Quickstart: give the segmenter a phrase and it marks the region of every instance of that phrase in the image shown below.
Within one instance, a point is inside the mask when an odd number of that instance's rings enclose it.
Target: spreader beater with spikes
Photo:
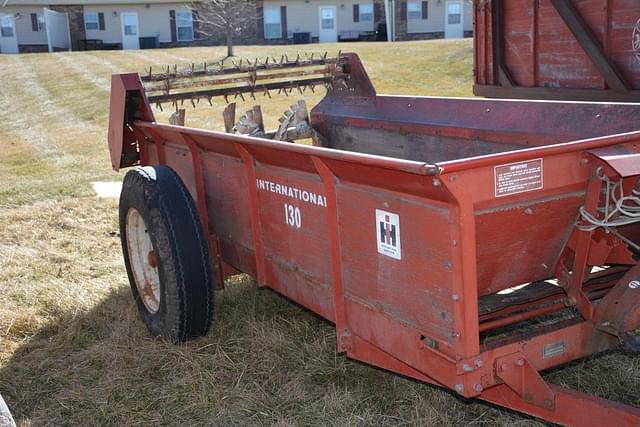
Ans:
[[[120,202],[120,227],[125,265],[139,313],[152,334],[177,342],[207,334],[213,318],[214,289],[223,289],[226,277],[243,272],[253,277],[259,287],[270,288],[336,325],[337,350],[349,357],[414,379],[563,425],[640,425],[640,410],[545,382],[543,371],[621,346],[640,350],[640,124],[640,104],[593,103],[468,99],[378,95],[356,54],[237,61],[234,65],[210,64],[112,76],[109,147],[114,170],[135,166],[125,177]],[[229,102],[223,113],[225,133],[184,126],[185,106],[212,103],[216,97]],[[265,130],[261,109],[275,95],[297,95],[275,130]],[[303,97],[311,91],[324,91],[324,98],[308,112]],[[255,99],[257,105],[236,119],[236,99]],[[160,123],[155,118],[153,106],[172,109],[171,124]]]
[[[147,73],[140,77],[150,104],[162,111],[168,106],[175,110],[170,120],[171,124],[184,125],[186,111],[185,106],[197,107],[202,103],[213,106],[214,98],[223,99],[228,105],[223,114],[226,132],[290,141],[318,137],[310,126],[306,104],[303,99],[296,102],[281,117],[278,129],[270,132],[265,131],[261,106],[257,105],[240,116],[236,124],[236,100],[262,102],[276,96],[303,96],[308,92],[314,93],[319,89],[323,90],[340,85],[347,88],[345,81],[349,76],[343,72],[344,61],[340,62],[340,54],[331,58],[326,51],[322,54],[295,55],[295,59],[283,54],[280,58],[268,57],[262,59],[230,61],[231,64],[221,62],[193,64],[187,67],[169,66],[163,69],[149,69]]]

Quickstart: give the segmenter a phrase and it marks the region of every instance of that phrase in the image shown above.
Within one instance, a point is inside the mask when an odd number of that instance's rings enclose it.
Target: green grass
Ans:
[[[336,353],[334,327],[270,291],[257,290],[249,277],[232,277],[225,291],[217,294],[216,322],[209,336],[177,347],[150,337],[139,319],[130,295],[121,258],[117,221],[117,201],[94,198],[90,182],[122,179],[110,169],[106,140],[110,74],[179,62],[212,61],[223,57],[224,47],[124,52],[96,52],[0,56],[0,153],[0,378],[0,390],[20,424],[235,425],[529,425],[537,422],[498,408],[457,398],[452,393],[351,361]],[[472,42],[466,41],[343,44],[322,46],[330,51],[357,51],[381,94],[472,96]],[[638,361],[627,355],[612,354],[552,372],[550,379],[628,403],[638,403],[634,392],[640,383]],[[187,125],[222,130],[222,101],[211,108],[187,109]],[[298,98],[292,97],[263,102],[267,127],[273,128],[280,113]],[[268,54],[295,53],[292,47],[237,47],[238,56],[253,58]],[[310,107],[320,99],[321,94],[306,98]],[[168,113],[158,113],[160,120],[166,120]],[[611,381],[600,381],[603,371]]]

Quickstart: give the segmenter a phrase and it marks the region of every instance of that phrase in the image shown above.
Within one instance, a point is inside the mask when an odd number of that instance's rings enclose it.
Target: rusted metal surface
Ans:
[[[236,124],[236,102],[228,104],[223,113],[223,118],[226,132],[254,137],[293,142],[304,139],[313,139],[314,145],[318,145],[322,138],[313,128],[310,124],[309,114],[304,100],[300,100],[291,106],[279,119],[280,124],[276,130],[265,130],[261,107],[258,105],[254,106],[239,118]]]
[[[640,421],[638,410],[545,384],[538,372],[618,346],[619,336],[590,319],[601,315],[593,307],[621,286],[623,275],[637,266],[634,248],[640,238],[640,225],[624,218],[637,185],[634,162],[640,152],[640,134],[637,123],[640,105],[480,100],[378,96],[356,55],[340,56],[345,84],[328,85],[327,94],[304,121],[317,135],[314,147],[236,133],[235,107],[225,111],[227,133],[156,123],[139,78],[114,76],[112,103],[120,102],[110,123],[110,147],[115,169],[133,164],[165,164],[176,170],[197,203],[220,274],[247,273],[256,278],[259,286],[269,287],[336,324],[338,349],[352,358],[452,390],[466,397],[476,397],[559,423],[574,425],[606,409],[610,424],[637,425]],[[627,200],[613,217],[603,208],[612,204],[599,189],[614,185]],[[556,314],[537,329],[520,330],[518,321]],[[532,286],[519,298],[500,297],[495,294],[522,285]],[[483,340],[498,327],[507,331],[500,339]],[[583,316],[562,317],[567,308],[576,306]],[[636,313],[631,307],[624,321],[635,328]],[[557,279],[553,289],[534,283]],[[606,268],[598,273],[591,272],[594,265]],[[137,156],[122,154],[133,147]],[[573,418],[567,414],[578,411],[581,417]],[[285,118],[296,120],[294,111]]]
[[[327,53],[323,55],[299,56],[293,59],[283,56],[279,59],[268,57],[266,59],[234,63],[231,67],[220,62],[212,64],[204,63],[180,69],[176,65],[155,73],[152,68],[140,78],[148,95],[149,102],[161,108],[163,103],[168,103],[176,108],[188,100],[194,107],[202,100],[211,104],[214,97],[223,97],[228,101],[230,97],[244,99],[245,93],[255,100],[257,95],[271,97],[272,92],[288,95],[295,91],[301,94],[308,89],[314,92],[316,87],[324,87],[343,82],[346,77],[340,57],[329,57]]]
[[[476,0],[475,5],[475,94],[489,97],[607,101],[640,102],[640,3],[634,0]]]
[[[595,321],[599,328],[617,336],[626,344],[629,349],[640,352],[640,267],[636,266],[630,270],[608,294],[603,299],[597,307]]]

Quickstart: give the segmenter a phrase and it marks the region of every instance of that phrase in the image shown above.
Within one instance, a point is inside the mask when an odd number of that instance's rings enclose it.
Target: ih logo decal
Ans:
[[[380,210],[376,210],[376,223],[377,245],[378,253],[399,260],[401,259],[400,228],[399,217],[398,215]]]
[[[632,38],[632,50],[637,60],[640,61],[640,20],[638,20],[633,31]]]

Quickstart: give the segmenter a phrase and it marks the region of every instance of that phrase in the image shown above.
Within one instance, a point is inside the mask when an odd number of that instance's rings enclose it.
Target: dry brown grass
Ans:
[[[150,338],[139,319],[130,296],[121,259],[117,226],[117,201],[94,198],[90,183],[121,178],[110,170],[106,145],[109,76],[112,72],[142,70],[149,64],[219,59],[225,48],[192,48],[134,52],[101,52],[0,56],[0,110],[13,113],[0,115],[0,325],[0,389],[20,424],[235,425],[535,425],[533,420],[480,403],[463,401],[450,393],[345,359],[336,353],[334,327],[270,291],[258,291],[248,277],[235,277],[218,297],[215,326],[209,336],[178,347]],[[355,50],[361,55],[380,92],[422,95],[470,95],[472,66],[471,43],[467,41],[334,45],[329,50]],[[550,373],[552,380],[637,405],[640,366],[632,356],[612,354]],[[221,128],[221,104],[212,109],[187,110],[187,125]],[[272,122],[293,100],[281,99],[269,103],[267,120]],[[281,52],[281,48],[241,47],[237,52],[243,56]]]

